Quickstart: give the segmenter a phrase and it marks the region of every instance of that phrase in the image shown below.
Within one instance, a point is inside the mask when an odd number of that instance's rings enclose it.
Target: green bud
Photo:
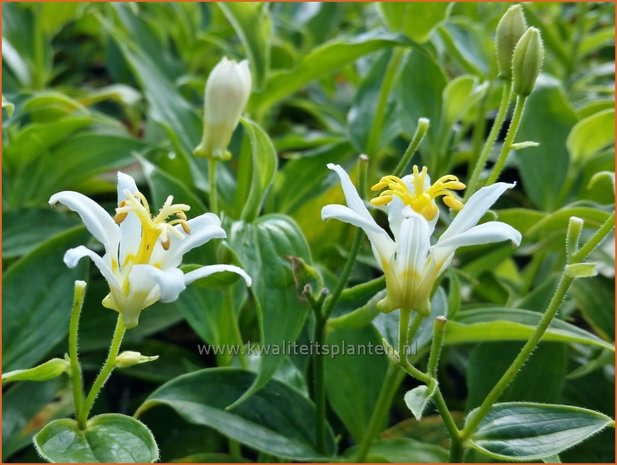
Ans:
[[[534,27],[530,27],[521,38],[515,48],[512,63],[513,89],[519,95],[526,96],[530,95],[533,90],[536,80],[540,72],[543,63],[544,53],[544,48],[539,30]]]
[[[132,351],[124,351],[118,355],[115,362],[115,366],[118,368],[125,368],[139,364],[145,363],[157,360],[159,357],[158,355],[154,356],[145,356],[138,352]]]
[[[516,45],[527,29],[526,21],[522,9],[520,5],[514,5],[508,9],[501,19],[497,27],[496,34],[496,46],[499,77],[505,80],[510,80],[512,77],[512,59],[514,50]]]

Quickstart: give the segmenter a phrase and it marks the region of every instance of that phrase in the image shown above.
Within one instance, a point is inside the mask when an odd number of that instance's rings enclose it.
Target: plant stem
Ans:
[[[210,198],[209,197],[210,205],[210,209],[212,213],[218,214],[218,199],[216,183],[216,174],[217,160],[214,158],[210,158],[209,161],[209,170],[208,170]]]
[[[469,180],[464,198],[465,202],[479,187],[479,179],[481,174],[493,148],[502,126],[510,103],[512,92],[511,84],[508,82],[503,86],[501,99],[496,116],[491,129],[476,163],[470,179]]]
[[[119,352],[122,340],[126,330],[123,318],[119,315],[107,357],[101,370],[95,380],[88,394],[79,419],[79,423],[85,425],[96,398],[109,377],[115,366],[115,362]]]
[[[240,350],[238,353],[238,358],[241,366],[245,369],[249,369],[249,364],[243,349],[243,340],[239,325],[238,318],[234,308],[234,299],[232,286],[228,286],[226,292],[226,299],[228,318],[232,335],[233,341],[239,346]]]
[[[396,381],[399,371],[398,367],[393,363],[389,362],[386,375],[383,381],[379,395],[364,436],[359,448],[355,461],[361,463],[365,461],[368,454],[369,449],[383,422],[384,415],[388,413],[391,400],[392,386],[397,384]]]
[[[486,183],[487,187],[495,182],[501,173],[513,144],[521,121],[527,96],[521,95],[517,95],[516,102],[512,117],[505,140],[497,160]]]
[[[397,177],[401,176],[412,157],[417,150],[425,136],[429,128],[430,124],[429,120],[425,118],[419,118],[415,132],[404,154],[394,170],[393,175]]]
[[[79,419],[82,411],[84,398],[82,372],[78,357],[78,339],[79,321],[85,295],[86,283],[83,281],[76,281],[74,288],[74,296],[69,329],[69,351],[71,379],[75,408],[75,414],[77,419]],[[85,423],[78,426],[82,429],[85,429]]]
[[[462,432],[462,438],[466,439],[473,434],[482,420],[486,416],[493,405],[512,381],[538,344],[560,307],[574,279],[566,274],[565,269],[556,290],[549,303],[547,308],[529,340],[525,344],[513,362],[486,397],[474,415],[468,421]],[[585,259],[593,250],[614,227],[615,213],[613,212],[596,232],[577,252],[572,255],[572,263],[578,263]]]
[[[373,116],[373,122],[369,134],[366,147],[367,153],[373,160],[377,160],[377,152],[381,134],[389,97],[390,97],[395,78],[401,61],[404,55],[404,49],[396,47],[393,51],[385,73]]]
[[[399,332],[399,349],[398,351],[399,357],[400,364],[407,363],[407,347],[409,328],[410,314],[410,310],[406,310],[400,309]]]
[[[445,326],[447,322],[445,318],[440,316],[435,319],[434,326],[434,332],[427,368],[427,372],[431,377],[436,379],[437,375],[437,370],[443,342]]]

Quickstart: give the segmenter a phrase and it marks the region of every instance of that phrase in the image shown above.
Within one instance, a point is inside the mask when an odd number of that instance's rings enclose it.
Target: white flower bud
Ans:
[[[118,368],[126,368],[135,365],[152,361],[156,360],[160,357],[158,355],[154,356],[145,356],[138,352],[134,351],[124,351],[118,355],[115,362],[115,366]]]
[[[193,151],[194,155],[225,160],[231,158],[227,148],[237,124],[250,96],[252,83],[247,60],[237,63],[224,57],[214,68],[208,78],[205,89],[204,110],[204,121],[203,136],[199,146]]]

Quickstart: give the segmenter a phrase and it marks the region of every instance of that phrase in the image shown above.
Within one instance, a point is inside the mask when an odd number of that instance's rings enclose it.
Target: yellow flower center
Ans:
[[[438,212],[438,209],[434,202],[437,197],[443,197],[443,202],[449,207],[456,210],[461,210],[464,206],[462,202],[456,197],[452,191],[464,189],[466,187],[455,175],[447,175],[440,178],[425,190],[424,186],[427,173],[427,168],[423,167],[421,171],[418,170],[418,166],[414,164],[412,181],[413,185],[413,192],[409,190],[407,186],[402,179],[392,175],[383,177],[380,181],[371,187],[371,191],[378,191],[382,189],[387,188],[376,197],[371,200],[371,204],[375,206],[381,206],[389,204],[395,196],[399,197],[403,202],[429,221],[434,219]]]
[[[134,213],[140,221],[142,226],[141,239],[137,253],[126,258],[126,262],[131,261],[135,264],[148,264],[157,241],[160,240],[162,247],[168,251],[170,244],[170,234],[174,234],[181,238],[185,237],[173,226],[180,224],[185,234],[190,234],[190,230],[185,212],[190,210],[190,206],[183,204],[173,204],[173,196],[168,197],[156,216],[151,215],[150,208],[145,196],[139,192],[134,193],[126,192],[127,198],[119,203],[114,220],[118,224],[125,220],[130,211]],[[175,216],[173,220],[167,221],[171,216]]]

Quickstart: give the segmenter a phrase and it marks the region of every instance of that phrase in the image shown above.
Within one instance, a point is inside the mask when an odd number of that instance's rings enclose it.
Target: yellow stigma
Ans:
[[[375,206],[383,206],[391,202],[394,196],[398,197],[407,205],[428,220],[433,220],[438,213],[438,209],[434,202],[437,197],[443,197],[443,201],[450,209],[461,210],[464,205],[451,191],[464,189],[466,187],[455,175],[447,175],[440,178],[425,190],[425,182],[427,175],[427,168],[423,167],[420,172],[417,165],[413,165],[412,192],[401,179],[395,176],[385,176],[377,183],[371,187],[371,191],[378,191],[385,188],[379,195],[371,200],[371,204]]]
[[[184,204],[173,204],[173,196],[168,197],[156,216],[152,216],[149,205],[144,195],[139,192],[131,193],[125,190],[126,199],[119,203],[114,220],[119,224],[124,221],[130,212],[134,213],[142,224],[141,239],[136,255],[127,257],[127,261],[131,260],[135,264],[148,264],[157,241],[161,242],[162,247],[167,251],[170,246],[170,234],[174,234],[180,238],[185,238],[174,226],[180,224],[185,234],[190,234],[190,230],[185,212],[191,208]],[[170,221],[166,221],[173,216],[177,218]]]

